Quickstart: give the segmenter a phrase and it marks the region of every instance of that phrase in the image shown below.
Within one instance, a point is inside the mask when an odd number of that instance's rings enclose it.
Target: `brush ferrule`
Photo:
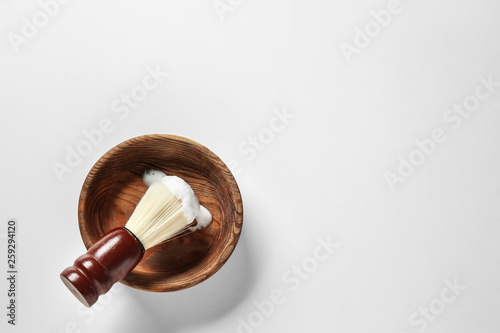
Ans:
[[[141,247],[144,254],[145,252],[145,248],[141,241],[140,240],[132,231],[125,227],[122,228],[125,230],[133,236],[139,244]]]

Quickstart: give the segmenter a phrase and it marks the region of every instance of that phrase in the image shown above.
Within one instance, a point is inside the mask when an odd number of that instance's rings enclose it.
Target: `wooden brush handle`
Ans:
[[[99,296],[104,294],[109,291],[113,284],[124,278],[141,260],[144,254],[144,250],[141,244],[131,232],[123,228],[112,229],[88,249],[87,253],[77,258],[73,265],[65,269],[60,275],[62,280],[68,288],[82,303],[88,307],[92,306],[97,300]]]

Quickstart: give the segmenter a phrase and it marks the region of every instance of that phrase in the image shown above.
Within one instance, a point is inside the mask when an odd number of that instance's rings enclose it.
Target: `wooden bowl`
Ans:
[[[193,189],[199,200],[213,215],[213,222],[206,228],[160,244],[147,250],[143,260],[121,282],[131,287],[148,291],[161,292],[181,290],[196,285],[213,275],[228,259],[237,244],[242,226],[243,213],[241,196],[235,179],[225,164],[211,151],[197,142],[177,136],[156,134],[135,137],[116,146],[103,155],[90,170],[81,190],[78,212],[80,232],[87,249],[106,233],[114,228],[124,226],[128,220],[147,187],[142,181],[142,176],[145,170],[154,169],[183,178]]]

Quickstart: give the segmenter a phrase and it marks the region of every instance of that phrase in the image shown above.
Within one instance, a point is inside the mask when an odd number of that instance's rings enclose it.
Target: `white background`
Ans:
[[[0,4],[0,110],[1,114],[0,213],[1,268],[6,271],[6,221],[13,217],[18,219],[18,326],[6,324],[7,284],[3,276],[0,285],[0,332],[237,332],[241,322],[240,332],[455,332],[498,332],[500,328],[500,149],[500,87],[496,86],[458,126],[458,119],[444,118],[456,104],[475,101],[476,90],[486,93],[480,78],[500,81],[500,3],[495,0],[401,0],[399,10],[381,27],[370,13],[387,10],[389,1],[289,1],[224,0],[226,11],[217,10],[212,1],[74,1],[57,7],[46,22],[39,2],[3,0]],[[60,282],[58,274],[84,251],[77,224],[78,195],[87,173],[98,158],[116,144],[135,136],[151,133],[178,134],[208,146],[234,169],[244,200],[245,216],[242,237],[230,260],[216,275],[198,286],[180,292],[153,294],[119,285],[90,310],[85,310]],[[439,127],[447,138],[391,189],[386,172],[398,175],[399,158],[422,157],[415,140],[425,141]],[[53,165],[65,164],[69,149],[77,149],[86,139],[84,132],[95,130],[103,119],[110,119],[113,126],[75,166],[58,178]],[[148,67],[170,74],[133,109],[119,112],[112,105],[143,83]],[[369,27],[372,38],[349,58],[342,53],[342,42],[355,46],[356,31]],[[322,262],[313,258],[320,237],[325,241],[329,238],[340,246]],[[268,129],[278,109],[294,116],[270,136]],[[267,141],[253,157],[249,137],[260,137]],[[38,31],[22,36],[35,15],[40,21]],[[272,292],[283,292],[282,303],[269,306]],[[450,295],[446,280],[467,288]],[[295,265],[311,272],[300,278],[289,270]],[[420,314],[430,307],[428,319]]]

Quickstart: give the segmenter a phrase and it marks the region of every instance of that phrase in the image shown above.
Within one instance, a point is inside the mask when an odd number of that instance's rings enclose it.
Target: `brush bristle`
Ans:
[[[142,198],[127,223],[125,227],[131,231],[141,242],[145,249],[152,247],[166,240],[174,237],[186,231],[190,223],[185,216],[182,206],[182,201],[173,195],[163,183],[158,182],[151,185]]]

